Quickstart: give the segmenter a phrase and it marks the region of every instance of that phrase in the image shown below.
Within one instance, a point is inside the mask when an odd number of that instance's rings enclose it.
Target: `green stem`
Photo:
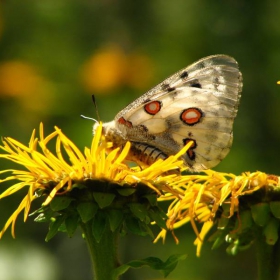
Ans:
[[[274,245],[270,245],[266,243],[265,238],[263,234],[259,234],[256,245],[257,251],[258,273],[258,280],[277,280],[279,276],[280,254],[280,244],[279,239]]]
[[[108,226],[105,230],[100,241],[98,243],[92,233],[92,223],[83,224],[81,226],[86,239],[91,257],[94,273],[94,280],[118,280],[119,278],[114,277],[113,274],[114,269],[118,267],[119,265],[117,250],[117,246],[119,234],[117,230],[113,233]]]

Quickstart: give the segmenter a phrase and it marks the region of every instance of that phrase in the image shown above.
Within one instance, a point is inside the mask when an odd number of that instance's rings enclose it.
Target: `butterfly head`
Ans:
[[[123,146],[124,142],[124,140],[122,132],[117,129],[115,124],[115,120],[113,120],[113,121],[105,123],[102,124],[102,134],[108,142],[113,142],[114,146],[114,147]],[[96,122],[93,126],[93,133],[95,134],[96,131],[99,126],[101,125],[100,122]]]

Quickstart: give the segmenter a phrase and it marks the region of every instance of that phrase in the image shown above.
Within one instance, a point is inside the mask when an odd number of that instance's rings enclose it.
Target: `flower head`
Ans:
[[[273,194],[279,192],[279,178],[260,172],[251,173],[247,172],[239,176],[217,172],[210,170],[206,170],[203,174],[182,176],[182,183],[179,190],[185,194],[179,198],[172,197],[173,200],[169,207],[167,215],[167,228],[172,231],[190,221],[197,236],[195,243],[197,246],[197,255],[200,255],[201,246],[206,235],[215,224],[219,230],[209,238],[214,242],[213,248],[216,248],[225,241],[229,242],[228,252],[234,254],[251,244],[254,239],[253,234],[259,225],[261,231],[265,231],[265,228],[271,220],[280,218],[280,215],[274,210],[280,205],[279,201],[274,200],[278,198],[278,194],[273,200]],[[163,229],[156,239],[156,241],[160,238],[164,239],[167,231]],[[171,195],[164,195],[158,200],[169,200]],[[203,223],[200,232],[196,223]],[[276,235],[273,240],[267,240],[267,242],[275,242]],[[177,242],[176,236],[174,235]]]
[[[157,218],[155,213],[159,214],[158,221],[164,220],[165,216],[157,209],[155,201],[150,197],[156,197],[165,192],[179,197],[180,191],[173,188],[169,182],[176,181],[177,174],[168,174],[167,171],[182,168],[182,161],[178,160],[183,151],[165,161],[160,160],[142,171],[139,167],[130,168],[123,162],[130,147],[130,142],[127,143],[121,152],[118,147],[107,154],[107,150],[111,147],[111,143],[107,143],[101,135],[102,125],[97,130],[92,142],[90,149],[86,147],[83,154],[74,143],[63,134],[59,128],[55,127],[55,131],[48,136],[44,136],[42,123],[40,129],[40,139],[35,137],[34,129],[28,147],[9,137],[4,138],[1,149],[5,151],[0,157],[15,162],[27,170],[3,170],[1,174],[9,172],[11,175],[1,180],[0,183],[10,181],[18,181],[0,195],[0,200],[24,188],[28,188],[27,193],[17,209],[11,216],[0,233],[0,238],[8,227],[12,225],[12,235],[14,236],[15,222],[19,213],[24,210],[24,221],[28,217],[32,201],[40,197],[45,197],[41,208],[35,213],[39,213],[39,221],[46,219],[46,209],[60,212],[55,218],[61,217],[61,210],[71,207],[76,207],[80,213],[80,219],[85,221],[93,217],[95,213],[86,214],[82,205],[93,199],[100,209],[111,205],[114,210],[120,210],[120,205],[128,204],[131,212],[137,212],[136,206],[140,207],[139,200],[146,196],[146,202],[150,202],[149,208],[152,212],[153,218]],[[52,153],[47,147],[50,141],[56,137],[56,154]],[[69,213],[63,217],[63,222],[69,217]],[[134,213],[137,218],[144,214]],[[53,221],[53,214],[47,219]],[[146,224],[150,222],[148,218],[144,220]],[[117,201],[118,195],[122,198]],[[165,222],[160,222],[162,227]],[[138,198],[134,197],[137,193]]]

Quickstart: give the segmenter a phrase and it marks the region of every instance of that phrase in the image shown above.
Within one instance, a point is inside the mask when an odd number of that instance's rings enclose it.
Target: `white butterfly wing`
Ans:
[[[144,144],[148,147],[153,147],[160,151],[167,156],[176,153],[189,141],[194,141],[192,147],[183,157],[186,164],[193,170],[200,170],[210,168],[218,164],[226,155],[229,151],[232,143],[232,128],[234,119],[236,115],[242,86],[242,77],[239,71],[237,62],[231,57],[224,55],[215,55],[204,58],[171,76],[129,105],[116,116],[115,121],[116,126],[122,133],[124,138],[132,142]]]

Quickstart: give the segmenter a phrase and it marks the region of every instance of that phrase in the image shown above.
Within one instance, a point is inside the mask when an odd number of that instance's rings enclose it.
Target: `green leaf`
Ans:
[[[65,220],[65,225],[67,233],[69,237],[72,237],[77,228],[79,224],[79,216],[77,215],[72,215],[68,216]]]
[[[123,211],[121,210],[117,210],[113,209],[109,211],[108,215],[110,227],[111,231],[113,232],[119,227],[123,220]]]
[[[123,274],[130,268],[140,268],[144,266],[148,266],[153,269],[160,271],[166,278],[175,268],[179,260],[184,260],[186,257],[186,255],[178,254],[177,255],[173,255],[168,258],[166,262],[164,262],[158,258],[154,257],[149,257],[144,259],[138,260],[134,260],[122,265],[116,269],[115,269],[113,278],[117,278],[119,276]]]
[[[50,208],[54,211],[60,211],[67,208],[74,199],[66,196],[57,196],[53,198],[50,204]]]
[[[102,209],[110,205],[113,201],[115,197],[115,195],[111,193],[95,192],[94,191],[93,196],[97,203],[100,208]]]
[[[93,235],[98,243],[101,239],[107,224],[107,214],[103,211],[98,211],[94,218],[93,217],[92,227],[92,231]]]
[[[45,239],[45,241],[48,241],[55,236],[58,231],[60,227],[63,223],[66,217],[66,215],[63,215],[56,217],[53,223],[52,221],[49,226],[49,230]]]
[[[96,203],[92,202],[82,202],[84,203],[79,203],[77,207],[77,210],[81,218],[82,222],[86,223],[87,222],[92,219],[95,215],[98,209],[98,205]]]

